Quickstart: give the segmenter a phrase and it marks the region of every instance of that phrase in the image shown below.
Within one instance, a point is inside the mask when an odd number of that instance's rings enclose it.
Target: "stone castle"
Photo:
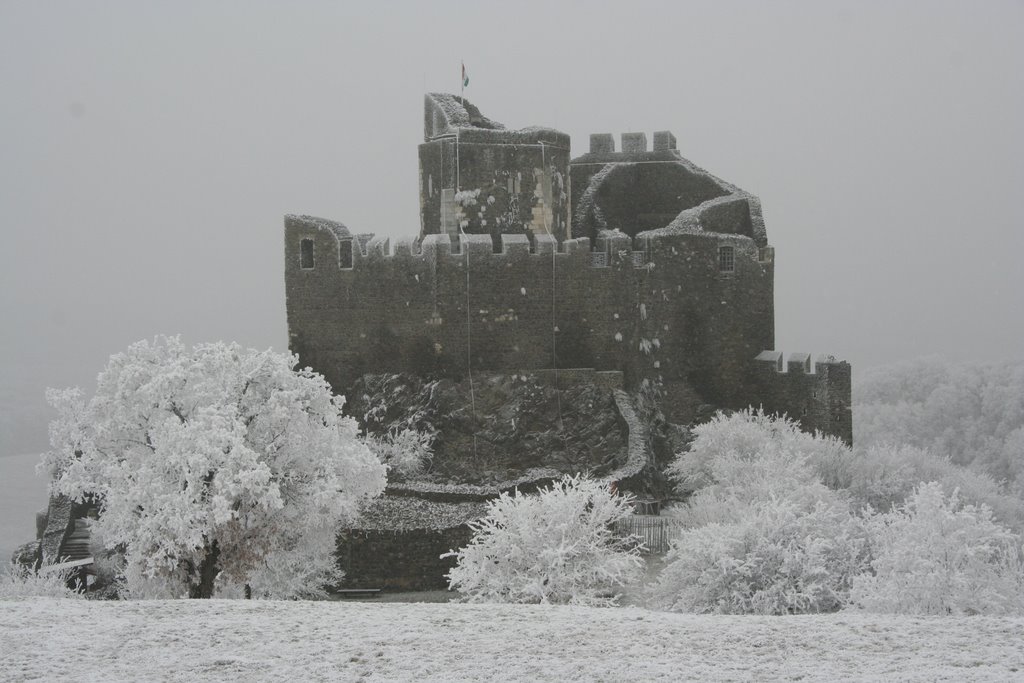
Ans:
[[[850,365],[835,358],[774,351],[774,250],[768,241],[759,199],[683,159],[671,132],[654,132],[652,147],[643,133],[622,133],[620,152],[611,134],[591,134],[589,152],[571,159],[569,135],[549,128],[506,129],[463,98],[434,92],[425,97],[424,142],[419,146],[420,235],[395,241],[351,231],[339,222],[293,214],[285,218],[285,269],[290,346],[302,361],[325,375],[337,392],[345,393],[364,372],[396,372],[456,378],[475,372],[509,373],[594,371],[620,373],[626,390],[657,382],[669,420],[687,424],[700,406],[734,409],[757,406],[798,419],[804,428],[852,440]]]
[[[800,420],[801,426],[852,441],[850,364],[774,350],[773,257],[758,199],[683,159],[670,132],[654,132],[652,150],[644,133],[623,133],[619,152],[611,134],[591,135],[589,152],[571,160],[569,136],[546,127],[509,131],[463,99],[443,93],[426,96],[424,144],[419,146],[421,235],[396,242],[351,231],[340,223],[307,216],[285,217],[285,270],[290,348],[363,411],[368,400],[402,409],[393,381],[402,384],[407,408],[399,423],[429,412],[452,463],[419,480],[394,479],[352,528],[340,532],[337,558],[350,588],[403,590],[442,589],[454,560],[441,554],[470,542],[472,521],[486,515],[486,501],[513,490],[531,491],[580,468],[617,487],[658,501],[658,471],[682,444],[671,440],[673,429],[706,419],[709,408],[737,409],[756,406]],[[56,495],[37,519],[37,540],[15,551],[16,561],[37,565],[68,557],[77,564],[90,563],[85,508]],[[469,410],[476,376],[476,401],[489,397],[492,412]]]

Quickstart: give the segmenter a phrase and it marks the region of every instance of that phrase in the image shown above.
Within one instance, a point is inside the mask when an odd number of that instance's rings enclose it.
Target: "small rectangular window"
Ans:
[[[300,242],[300,267],[303,269],[314,269],[314,241],[311,239],[302,239]]]
[[[723,246],[719,248],[718,256],[720,272],[727,273],[735,272],[735,265],[734,248],[730,246]]]
[[[349,269],[353,268],[353,259],[352,240],[344,240],[339,243],[339,258],[340,268],[345,269]]]

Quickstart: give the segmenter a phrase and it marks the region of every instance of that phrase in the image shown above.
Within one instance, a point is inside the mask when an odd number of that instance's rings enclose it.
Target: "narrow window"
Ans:
[[[303,269],[314,269],[314,243],[312,239],[302,239],[300,243],[300,267]]]
[[[719,272],[728,273],[734,272],[735,268],[734,248],[730,246],[721,246],[718,251],[719,263]]]
[[[352,240],[342,240],[339,244],[339,258],[340,268],[345,269],[351,269],[353,266],[353,261]]]

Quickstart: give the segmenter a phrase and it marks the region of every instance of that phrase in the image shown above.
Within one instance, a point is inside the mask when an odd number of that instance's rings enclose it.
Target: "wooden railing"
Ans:
[[[667,552],[671,540],[677,536],[682,526],[675,518],[655,515],[633,515],[615,523],[614,527],[616,534],[623,537],[634,535],[644,544],[643,553],[648,554],[658,554]]]

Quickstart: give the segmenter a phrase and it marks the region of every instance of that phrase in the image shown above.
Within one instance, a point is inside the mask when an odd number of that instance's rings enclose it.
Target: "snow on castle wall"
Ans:
[[[388,240],[371,238],[363,251],[357,240],[323,228],[317,221],[291,216],[286,221],[286,274],[290,347],[342,392],[363,372],[403,371],[463,376],[471,359],[473,370],[523,371],[583,367],[623,371],[628,387],[647,379],[693,385],[706,399],[726,406],[743,402],[749,360],[773,344],[772,263],[748,236],[683,234],[636,239],[610,233],[599,238],[593,251],[587,238],[558,243],[550,236],[501,235],[499,252],[495,252],[489,235],[461,235],[457,243],[442,234],[397,242],[393,251]],[[732,271],[722,273],[720,246],[733,250]],[[311,268],[302,268],[303,242],[312,254]]]

